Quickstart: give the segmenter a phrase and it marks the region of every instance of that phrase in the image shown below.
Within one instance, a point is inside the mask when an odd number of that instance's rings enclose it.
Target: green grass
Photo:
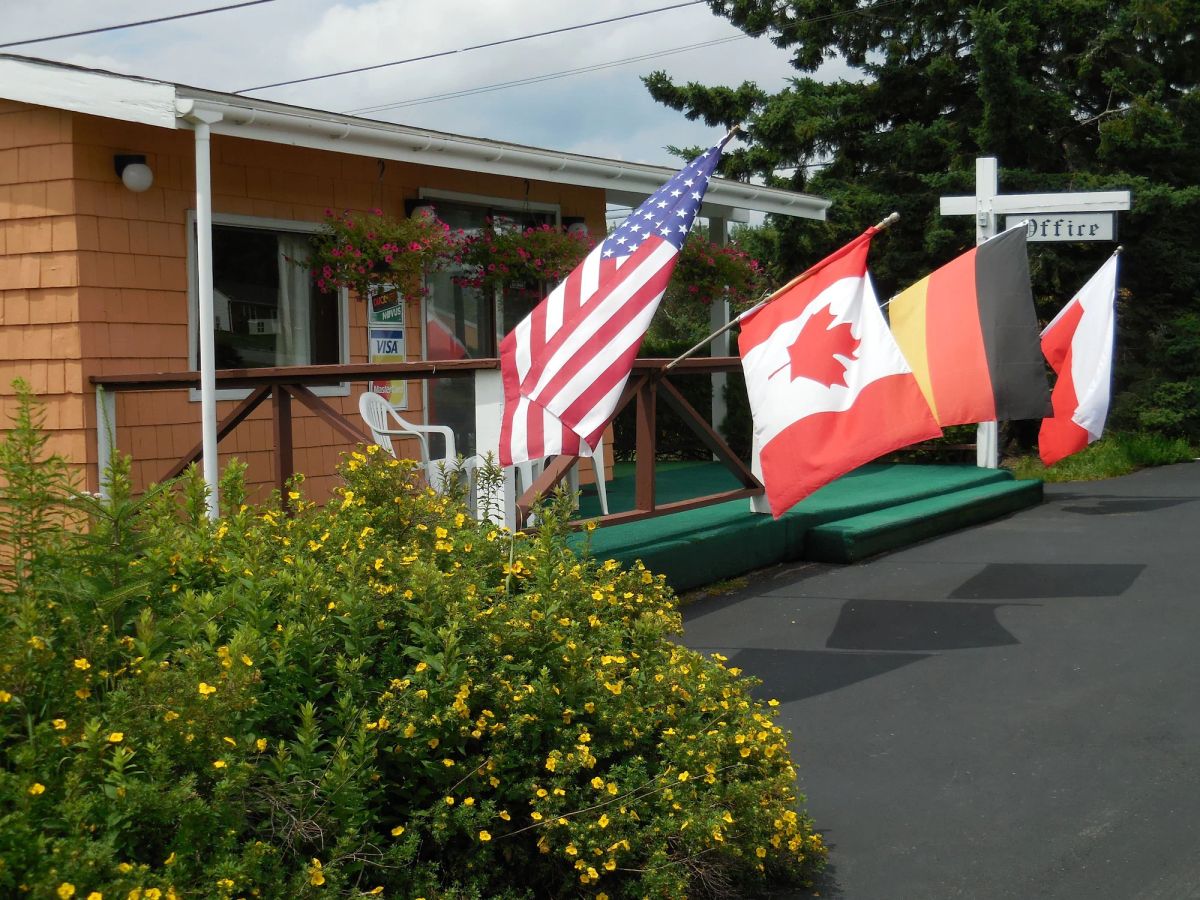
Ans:
[[[1127,474],[1141,468],[1191,461],[1200,454],[1182,438],[1171,438],[1152,433],[1113,433],[1102,438],[1078,453],[1059,461],[1051,467],[1045,467],[1035,455],[1017,458],[1004,464],[1019,479],[1040,479],[1047,482],[1083,481],[1104,479]]]

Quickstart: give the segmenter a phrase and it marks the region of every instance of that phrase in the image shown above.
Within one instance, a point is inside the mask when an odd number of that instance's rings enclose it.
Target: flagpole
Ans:
[[[770,294],[749,309],[743,312],[664,366],[662,371],[669,371],[679,363],[688,358],[749,316],[811,277],[866,239],[894,224],[900,217],[898,212],[893,212],[877,224],[869,228],[856,238],[832,254],[792,279],[783,286]]]

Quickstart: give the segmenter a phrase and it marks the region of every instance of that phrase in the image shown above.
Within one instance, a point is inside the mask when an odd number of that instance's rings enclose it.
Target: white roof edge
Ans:
[[[175,86],[166,83],[22,57],[0,55],[0,96],[11,100],[166,128],[176,128]]]
[[[604,189],[607,196],[622,202],[651,195],[676,169],[628,162],[445,133],[67,65],[44,60],[0,55],[0,97],[166,128],[186,127],[187,118],[202,115],[218,134],[427,165]],[[742,221],[744,210],[823,220],[830,201],[812,195],[723,179],[711,180],[702,212]]]

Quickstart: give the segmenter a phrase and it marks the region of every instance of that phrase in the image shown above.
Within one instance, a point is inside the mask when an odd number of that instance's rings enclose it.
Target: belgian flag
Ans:
[[[889,305],[890,326],[940,426],[999,420],[1038,419],[1050,414],[1049,390],[1031,289],[1024,228],[1018,226],[968,251],[896,296]]]

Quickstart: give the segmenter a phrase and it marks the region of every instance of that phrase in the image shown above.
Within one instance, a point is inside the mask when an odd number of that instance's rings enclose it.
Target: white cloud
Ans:
[[[257,92],[253,96],[322,109],[347,110],[422,98],[609,62],[723,38],[740,38],[710,47],[528,85],[365,114],[372,117],[470,135],[654,163],[673,163],[664,146],[708,143],[720,135],[651,100],[639,77],[660,68],[678,80],[727,85],[751,80],[768,89],[779,89],[793,72],[786,53],[763,39],[748,39],[702,4],[601,26],[357,74]],[[279,0],[245,9],[89,37],[12,48],[9,52],[53,59],[223,91],[433,53],[655,8],[664,0],[617,0],[601,5],[544,0],[441,0],[431,3],[385,0],[329,4],[328,0]],[[46,0],[6,10],[6,34],[12,39],[87,28],[201,8],[201,4],[148,6],[138,0]]]

